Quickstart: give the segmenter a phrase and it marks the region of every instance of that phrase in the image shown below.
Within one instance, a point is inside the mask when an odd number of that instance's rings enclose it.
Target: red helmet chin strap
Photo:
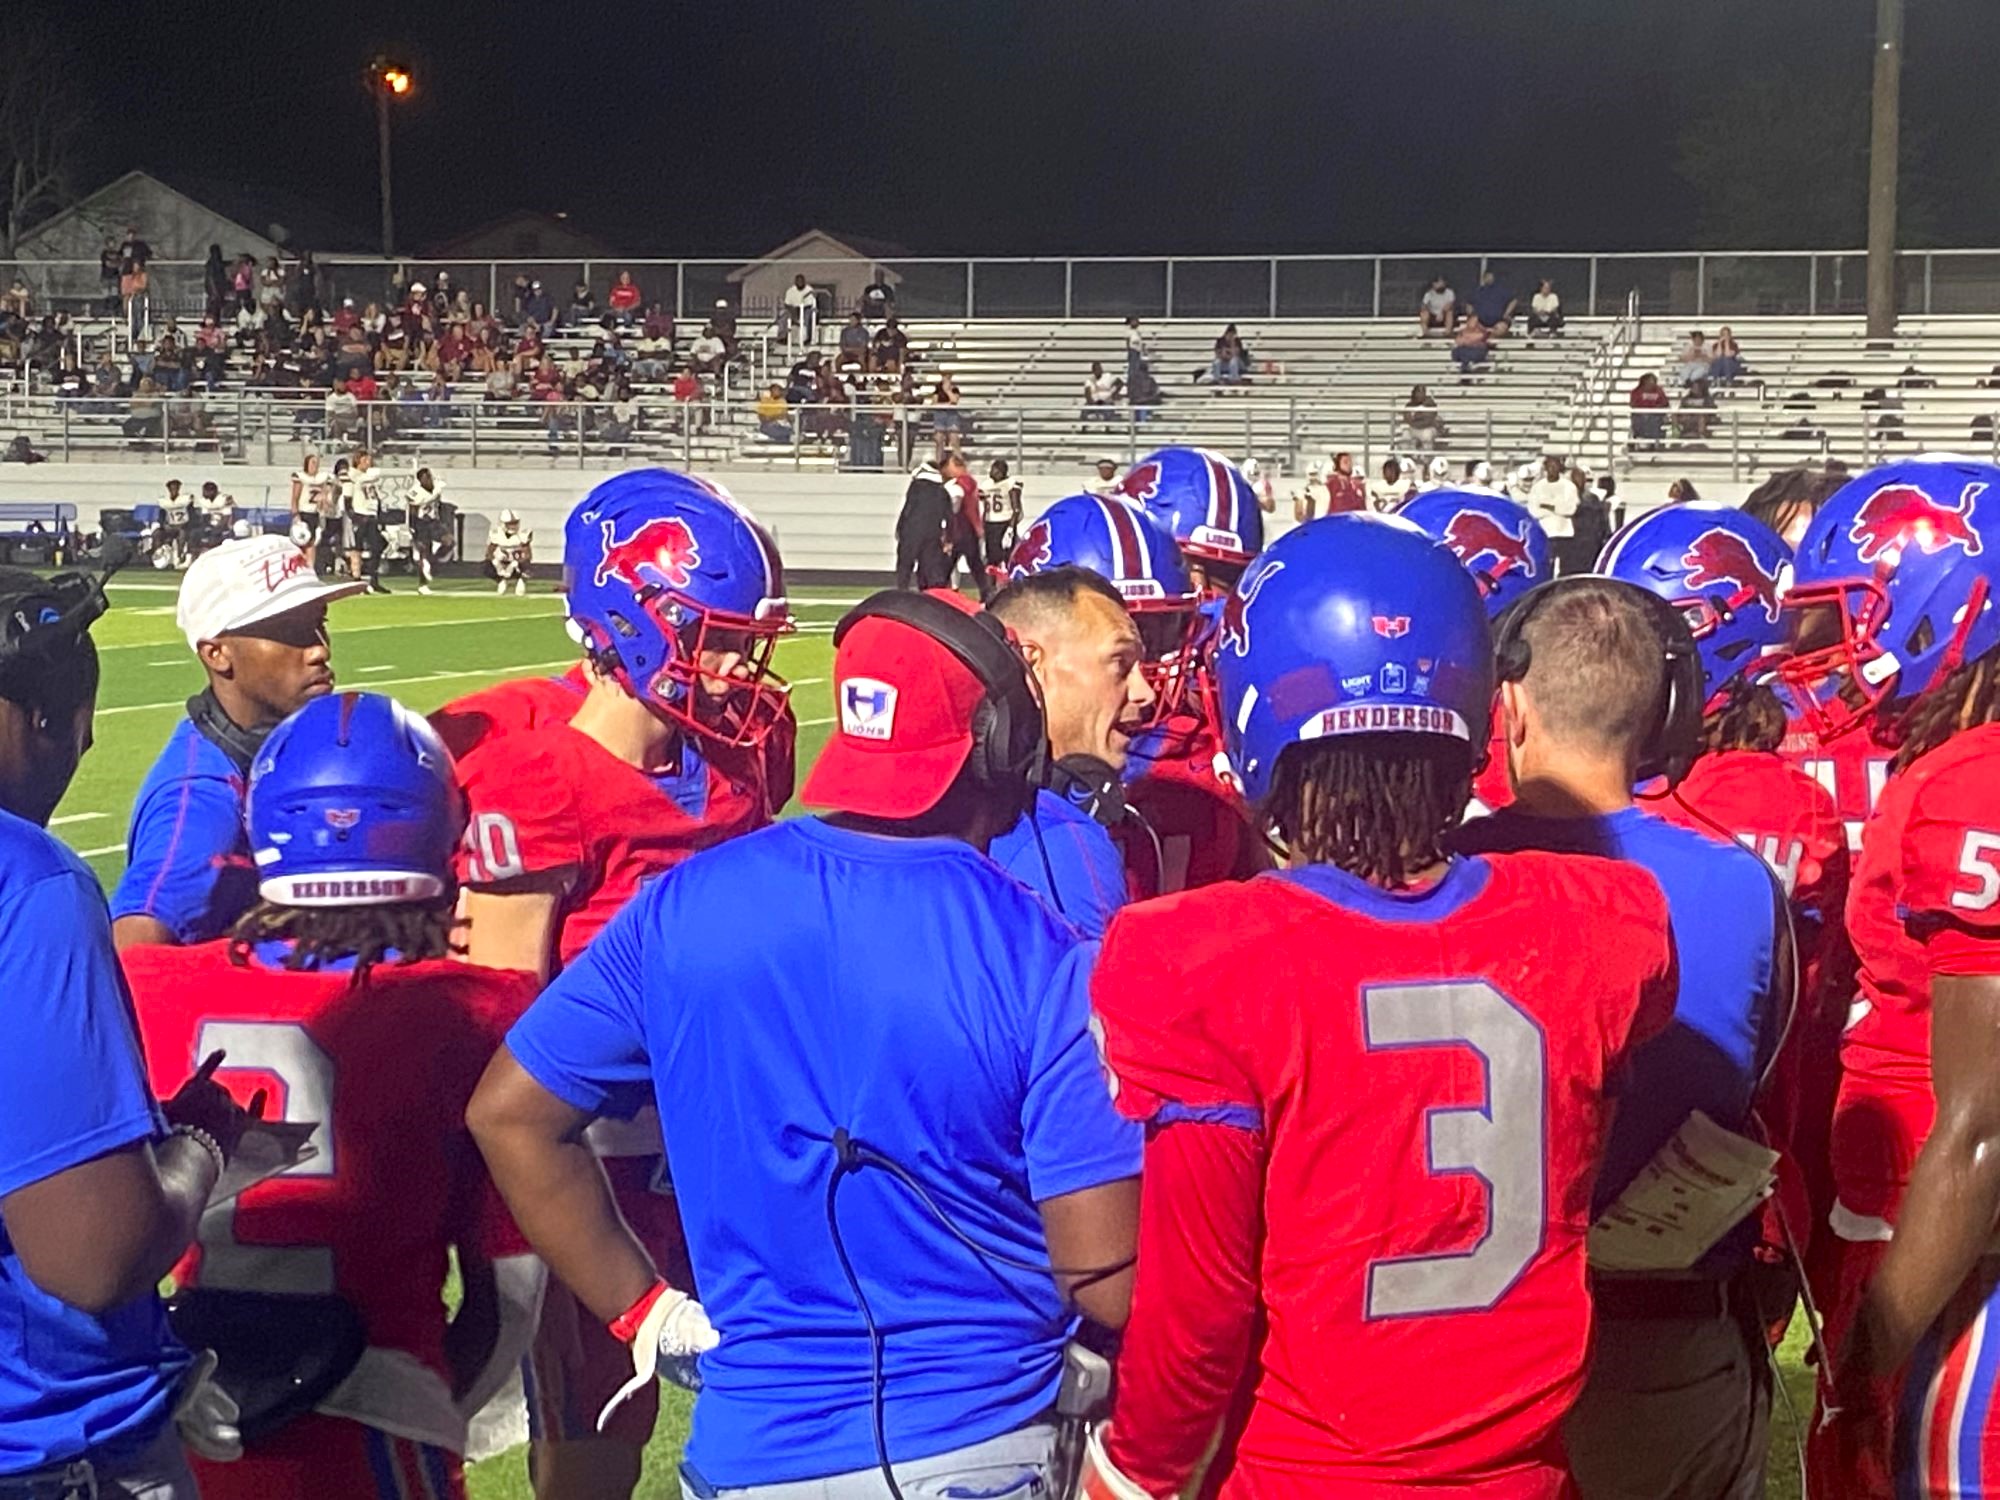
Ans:
[[[1988,580],[1983,575],[1974,579],[1966,604],[1945,652],[1925,691],[1935,687],[1963,665],[1964,645],[1974,625],[1983,611],[1989,591]]]

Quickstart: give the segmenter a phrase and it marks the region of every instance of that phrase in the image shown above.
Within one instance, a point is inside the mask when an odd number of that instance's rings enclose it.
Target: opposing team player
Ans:
[[[219,1049],[227,1053],[220,1079],[243,1099],[265,1088],[286,1120],[314,1123],[315,1157],[209,1211],[183,1275],[182,1326],[223,1353],[222,1379],[242,1405],[247,1452],[236,1463],[196,1463],[207,1500],[351,1500],[355,1497],[459,1496],[467,1420],[507,1377],[530,1341],[541,1276],[498,1203],[462,1121],[484,1062],[536,993],[532,979],[451,960],[452,863],[464,817],[448,753],[421,718],[378,695],[347,694],[314,700],[272,732],[257,756],[246,811],[261,897],[229,937],[189,948],[137,947],[123,955],[156,1086]],[[466,1292],[458,1316],[447,1324],[442,1297],[454,1249]]]
[[[1149,1124],[1137,1280],[1113,1419],[1090,1446],[1086,1493],[1106,1498],[1177,1494],[1229,1415],[1210,1484],[1224,1495],[1376,1496],[1406,1491],[1555,1498],[1569,1483],[1558,1423],[1581,1386],[1592,1317],[1583,1243],[1612,1084],[1630,1047],[1667,1024],[1675,971],[1664,900],[1649,875],[1609,861],[1532,854],[1452,858],[1444,843],[1461,818],[1494,691],[1490,632],[1476,587],[1450,552],[1399,523],[1337,515],[1290,532],[1247,572],[1225,615],[1218,664],[1232,756],[1251,800],[1290,850],[1287,870],[1130,909],[1112,922],[1092,986],[1118,1107]]]
[[[1888,774],[1889,765],[1942,768],[1951,760],[1931,762],[1944,729],[1975,725],[1985,716],[1974,687],[2000,645],[2000,550],[1989,540],[1983,510],[2000,471],[1959,462],[1896,465],[1853,482],[1827,503],[1808,531],[1803,551],[1846,550],[1861,576],[1838,589],[1821,605],[1836,619],[1821,629],[1835,636],[1806,663],[1815,711],[1828,722],[1831,749],[1848,736],[1870,746],[1901,743],[1898,759],[1883,766],[1886,789],[1860,840],[1845,921],[1859,964],[1857,990],[1841,1045],[1841,1080],[1830,1134],[1834,1203],[1827,1229],[1815,1246],[1815,1287],[1823,1305],[1829,1344],[1840,1348],[1885,1246],[1897,1235],[1902,1203],[1921,1146],[1930,1130],[1939,1080],[1925,947],[1906,925],[1912,842],[1922,843],[1925,827],[1912,804],[1928,797],[1928,776]],[[1885,1418],[1870,1440],[1852,1424],[1817,1433],[1811,1455],[1817,1488],[1826,1494],[1889,1494]],[[1977,873],[1954,862],[1932,879]]]
[[[790,628],[780,559],[771,538],[718,487],[693,476],[651,469],[619,476],[586,496],[565,532],[568,623],[586,650],[587,690],[568,718],[484,738],[459,768],[471,809],[464,906],[473,961],[549,974],[570,961],[644,883],[701,849],[769,823],[791,788],[786,686],[769,665],[778,638]],[[624,1405],[604,1437],[595,1432],[595,1417],[630,1374],[629,1354],[561,1288],[551,1288],[534,1354],[528,1391],[538,1493],[545,1499],[629,1494],[657,1412],[655,1391]],[[602,1121],[593,1136],[627,1218],[670,1275],[686,1275],[674,1202],[659,1185],[661,1151],[655,1124]]]
[[[1834,1460],[1814,1473],[1824,1493],[1851,1496],[1990,1497],[2000,1474],[2000,1411],[1993,1402],[2000,1345],[1993,1332],[2000,1265],[1993,1257],[1993,1226],[2000,1217],[2000,1050],[2000,776],[2000,663],[1990,605],[1967,645],[1973,658],[1919,703],[1864,845],[1865,898],[1881,919],[1869,935],[1895,941],[1895,989],[1876,978],[1872,990],[1913,1048],[1927,1042],[1928,1092],[1911,1057],[1902,1122],[1930,1126],[1893,1213],[1894,1232],[1852,1325],[1835,1378],[1839,1411],[1815,1458]],[[1889,957],[1878,940],[1864,954],[1874,971]]]
[[[518,515],[513,510],[502,510],[499,528],[489,536],[487,547],[488,565],[497,581],[496,594],[505,595],[511,582],[518,596],[526,596],[533,559],[534,532],[523,526]]]
[[[1222,762],[1222,732],[1210,661],[1224,600],[1262,545],[1262,516],[1253,487],[1227,458],[1205,449],[1175,447],[1153,452],[1119,480],[1119,492],[1153,517],[1179,546],[1190,583],[1201,602],[1202,620],[1187,681],[1162,695],[1169,704],[1156,724],[1132,742],[1126,768],[1127,800],[1154,836],[1126,846],[1134,896],[1142,898],[1250,876],[1269,866],[1269,857]]]
[[[1842,925],[1850,871],[1846,837],[1830,790],[1779,755],[1787,715],[1764,675],[1785,640],[1780,601],[1791,577],[1792,553],[1777,533],[1735,506],[1694,501],[1662,508],[1626,526],[1608,545],[1595,571],[1646,588],[1674,606],[1690,626],[1703,670],[1703,749],[1680,785],[1638,798],[1640,807],[1682,827],[1740,842],[1761,855],[1785,886],[1793,916],[1801,975],[1800,1007],[1759,1110],[1773,1143],[1786,1151],[1784,1222],[1770,1221],[1761,1253],[1770,1264],[1782,1263],[1788,1240],[1801,1256],[1831,1204],[1825,1137],[1838,1077],[1838,1045],[1853,972]]]
[[[1504,496],[1485,491],[1448,489],[1425,492],[1411,500],[1397,513],[1446,546],[1471,573],[1480,590],[1490,620],[1497,620],[1523,593],[1552,577],[1551,546],[1546,532],[1527,507]],[[1472,811],[1496,811],[1512,802],[1513,794],[1508,778],[1504,723],[1499,712],[1494,712],[1484,764],[1475,771]]]

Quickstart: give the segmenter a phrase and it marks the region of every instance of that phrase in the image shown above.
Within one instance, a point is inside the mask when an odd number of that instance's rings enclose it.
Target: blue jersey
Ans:
[[[687,1462],[708,1486],[733,1487],[819,1477],[873,1466],[871,1347],[827,1230],[827,1197],[840,1129],[904,1164],[973,1241],[1020,1261],[1047,1263],[1037,1202],[1138,1174],[1141,1140],[1114,1112],[1089,1034],[1087,977],[1096,949],[972,847],[956,840],[876,837],[801,818],[705,850],[646,888],[553,984],[509,1035],[511,1052],[551,1092],[584,1111],[622,1113],[656,1102],[697,1279],[722,1344],[704,1357]],[[1050,1406],[1071,1321],[1049,1276],[985,1265],[947,1234],[903,1184],[878,1168],[842,1181],[837,1208],[846,1248],[884,1339],[887,1448],[896,1462],[934,1455],[1022,1427]]]
[[[1748,850],[1679,828],[1633,806],[1601,817],[1540,818],[1512,808],[1465,824],[1453,842],[1464,853],[1533,850],[1591,854],[1628,861],[1652,873],[1666,896],[1678,956],[1679,982],[1673,1024],[1635,1053],[1606,1149],[1593,1208],[1607,1207],[1697,1108],[1731,1131],[1745,1128],[1759,1081],[1784,1021],[1773,995],[1778,921],[1773,882],[1761,861]]]
[[[1084,811],[1049,789],[1041,789],[1036,793],[1035,826],[1025,814],[1010,830],[991,841],[989,856],[1021,882],[1049,899],[1051,905],[1089,938],[1101,937],[1112,915],[1128,899],[1124,865],[1110,831]]]
[[[224,936],[255,900],[257,883],[244,821],[245,777],[226,753],[199,730],[191,719],[183,718],[148,774],[135,802],[127,840],[127,865],[110,902],[113,917],[148,916],[164,924],[184,946]]]
[[[0,968],[9,989],[5,1046],[0,1046],[0,1198],[108,1153],[162,1135],[164,1128],[150,1089],[130,1001],[114,952],[103,898],[89,869],[44,831],[0,811]],[[145,1447],[169,1418],[174,1386],[188,1358],[169,1332],[160,1299],[151,1292],[100,1317],[78,1312],[33,1284],[0,1225],[0,1475],[17,1474],[91,1454],[110,1456]]]

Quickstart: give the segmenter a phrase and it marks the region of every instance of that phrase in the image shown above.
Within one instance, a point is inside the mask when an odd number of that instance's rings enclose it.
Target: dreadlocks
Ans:
[[[2000,720],[2000,651],[1991,651],[1958,668],[1939,688],[1921,698],[1904,719],[1902,742],[1892,767],[1892,774],[1899,773],[1961,731]]]
[[[1734,751],[1774,752],[1780,747],[1787,730],[1787,719],[1782,703],[1768,685],[1740,683],[1732,687],[1725,702],[1705,715],[1703,753]]]
[[[1459,822],[1471,791],[1471,758],[1466,744],[1440,737],[1397,735],[1361,735],[1289,746],[1278,760],[1266,807],[1290,853],[1313,863],[1328,863],[1389,889],[1406,889],[1415,874],[1445,859],[1444,840]]]
[[[427,902],[336,908],[301,908],[260,901],[241,917],[232,932],[230,958],[237,965],[246,963],[255,944],[276,940],[291,943],[283,966],[292,970],[311,969],[353,957],[351,989],[365,987],[371,969],[393,952],[395,964],[405,964],[444,957],[448,953],[455,898],[449,895]]]

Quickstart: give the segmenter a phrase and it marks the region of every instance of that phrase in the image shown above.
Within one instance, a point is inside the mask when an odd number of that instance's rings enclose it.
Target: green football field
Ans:
[[[432,597],[419,597],[400,579],[395,595],[344,600],[331,609],[334,667],[342,686],[384,691],[421,712],[507,677],[559,673],[577,657],[562,625],[559,600],[548,583],[526,598],[495,598],[489,586],[451,585]],[[123,868],[125,824],[136,789],[203,677],[172,621],[177,579],[120,578],[112,586],[113,609],[93,630],[105,664],[93,748],[55,819],[55,831],[86,857],[108,888]],[[801,728],[800,777],[829,732],[832,624],[860,591],[801,588],[794,602],[801,629],[778,648],[777,668],[793,682]],[[679,1495],[674,1466],[685,1438],[691,1397],[670,1388],[639,1495],[654,1500]],[[475,1467],[469,1487],[473,1500],[529,1500],[524,1458],[512,1452]],[[1790,1500],[1799,1494],[1794,1429],[1781,1399],[1774,1417],[1770,1496]],[[1800,1363],[1801,1341],[1796,1328],[1781,1357],[1787,1383],[1801,1412],[1810,1404],[1810,1378]]]

